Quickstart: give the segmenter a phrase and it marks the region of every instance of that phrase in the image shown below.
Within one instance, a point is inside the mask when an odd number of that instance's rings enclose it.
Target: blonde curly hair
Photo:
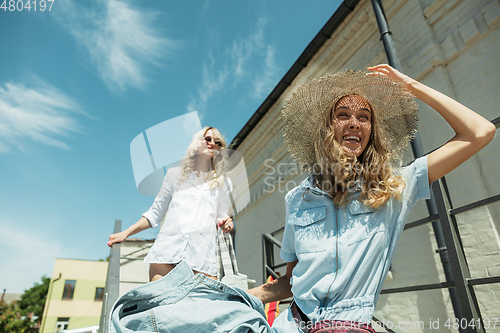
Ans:
[[[194,171],[194,167],[196,162],[199,147],[203,144],[204,137],[209,130],[213,130],[214,137],[220,140],[221,146],[217,149],[212,151],[212,156],[211,160],[212,168],[212,174],[208,176],[209,178],[205,180],[212,189],[218,186],[223,186],[227,170],[227,153],[226,149],[227,145],[226,141],[220,131],[214,127],[209,127],[207,126],[193,135],[193,138],[187,150],[185,158],[182,160],[181,165],[182,173],[178,183],[179,185],[188,179],[190,174]]]

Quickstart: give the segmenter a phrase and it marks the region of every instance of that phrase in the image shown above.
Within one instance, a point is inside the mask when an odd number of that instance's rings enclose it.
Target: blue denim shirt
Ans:
[[[354,198],[359,197],[359,192],[355,193],[350,203],[344,206],[336,207],[326,193],[313,186],[312,182],[314,178],[310,176],[286,195],[286,222],[280,256],[287,262],[298,260],[290,282],[295,301],[304,313],[314,322],[326,319],[346,320],[371,322],[377,299],[390,266],[396,247],[410,210],[418,200],[430,197],[426,157],[422,157],[398,172],[404,177],[406,185],[402,201],[392,198],[380,208],[375,210],[362,204]]]

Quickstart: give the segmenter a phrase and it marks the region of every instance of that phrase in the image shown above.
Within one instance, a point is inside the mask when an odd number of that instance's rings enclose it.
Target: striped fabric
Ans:
[[[238,275],[238,269],[231,235],[228,233],[224,234],[221,228],[218,228],[217,233],[217,260],[218,264],[217,279],[219,281],[226,275]]]

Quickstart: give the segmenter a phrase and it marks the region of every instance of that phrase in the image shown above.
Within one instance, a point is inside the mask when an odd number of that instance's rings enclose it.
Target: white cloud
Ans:
[[[276,83],[278,76],[278,67],[275,61],[275,48],[271,45],[266,44],[264,36],[264,30],[266,23],[265,18],[259,19],[254,32],[245,38],[239,38],[232,43],[231,46],[221,53],[217,53],[216,50],[210,50],[207,61],[202,68],[202,84],[198,92],[198,96],[192,99],[187,108],[189,112],[195,111],[199,111],[202,118],[208,101],[214,94],[243,84],[249,85],[247,96],[241,96],[242,98],[249,97],[257,99],[261,99],[267,95]],[[227,83],[231,82],[231,86]]]
[[[156,19],[157,13],[137,9],[127,2],[116,0],[95,1],[91,3],[80,4],[73,0],[67,0],[61,4],[61,11],[57,18],[87,51],[101,78],[108,88],[116,92],[132,88],[143,89],[148,82],[147,74],[148,66],[163,67],[160,59],[172,54],[173,50],[179,47],[179,43],[162,37],[160,32],[155,30],[152,24]]]
[[[79,127],[72,113],[84,113],[75,101],[52,86],[35,77],[31,77],[32,87],[28,87],[24,84],[9,82],[0,87],[0,153],[9,151],[12,145],[22,149],[26,138],[64,149],[69,149],[68,145],[60,140],[60,136],[67,137],[70,133],[79,131]]]
[[[262,52],[265,48],[263,30],[266,22],[262,17],[258,22],[256,31],[248,37],[234,42],[229,54],[233,62],[234,73],[237,80],[241,80],[248,72],[246,67],[249,60],[252,56],[257,55]]]
[[[272,88],[276,85],[276,81],[278,72],[278,68],[276,64],[274,55],[275,51],[273,47],[268,46],[266,51],[266,55],[264,65],[264,70],[259,73],[254,81],[253,97],[257,98],[261,98],[265,95],[269,93]]]
[[[209,53],[209,64],[204,64],[202,70],[202,86],[199,90],[199,97],[196,99],[192,99],[187,108],[189,113],[190,112],[198,111],[200,115],[200,118],[202,118],[205,110],[205,106],[208,100],[217,92],[221,90],[224,86],[229,75],[229,71],[227,67],[224,66],[222,69],[216,69],[216,63],[215,59],[211,53]]]

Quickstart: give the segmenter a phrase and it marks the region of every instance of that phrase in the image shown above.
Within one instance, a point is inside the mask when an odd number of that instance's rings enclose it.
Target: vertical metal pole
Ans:
[[[274,244],[270,241],[266,239],[266,257],[267,255],[266,264],[274,271],[275,271],[274,252]],[[264,283],[266,283],[267,279],[267,278],[269,274],[266,269],[266,271]]]
[[[455,290],[458,296],[458,305],[462,311],[462,315],[457,319],[466,318],[468,324],[465,330],[460,326],[459,331],[470,332],[485,332],[475,294],[473,287],[468,285],[467,281],[470,277],[470,274],[463,250],[460,246],[459,237],[449,214],[450,208],[444,199],[442,185],[440,181],[434,183],[432,188],[437,209],[442,228],[443,236],[445,240],[447,251],[448,252],[452,270],[451,274],[455,277]],[[474,327],[468,325],[475,323]],[[478,321],[482,322],[479,325]]]
[[[267,280],[267,272],[266,268],[267,262],[267,253],[266,244],[266,240],[263,233],[262,238],[262,247],[263,253],[262,251],[263,261],[263,284],[265,284]]]
[[[473,291],[468,288],[466,284],[466,278],[470,277],[462,247],[457,248],[456,245],[458,240],[457,235],[451,234],[452,230],[446,225],[446,239],[442,227],[450,222],[449,217],[444,205],[443,195],[439,181],[433,186],[434,199],[426,200],[427,207],[430,215],[434,215],[439,213],[440,220],[432,223],[442,264],[447,282],[455,282],[455,277],[457,277],[456,288],[449,289],[450,296],[456,318],[467,318],[469,322],[479,318],[478,311],[468,301],[474,299]],[[392,37],[382,5],[380,0],[372,0],[372,4],[375,14],[388,60],[390,65],[396,69],[402,72],[402,67],[396,53]],[[415,158],[425,155],[420,135],[417,131],[415,138],[411,143],[412,148]],[[449,250],[453,251],[453,265],[450,263]],[[439,197],[441,203],[439,209],[435,201]],[[460,328],[460,332],[470,331]],[[477,332],[473,328],[470,332]],[[444,213],[446,217],[442,216]]]
[[[104,292],[104,296],[99,327],[99,333],[109,333],[109,321],[112,308],[119,295],[119,285],[120,263],[120,249],[121,245],[118,243],[113,245],[110,252],[110,256],[108,264],[107,278]],[[115,220],[114,233],[121,232],[121,220]]]
[[[372,4],[377,21],[381,35],[381,39],[383,42],[384,48],[390,65],[397,70],[402,72],[402,68],[396,53],[392,37],[392,33],[389,28],[385,13],[380,0],[372,0]]]
[[[266,283],[269,274],[266,268],[266,266],[270,268],[274,271],[275,270],[274,253],[274,244],[265,237],[265,235],[272,236],[271,234],[263,234],[262,238],[263,242],[263,260],[264,264],[263,271],[263,283]]]

